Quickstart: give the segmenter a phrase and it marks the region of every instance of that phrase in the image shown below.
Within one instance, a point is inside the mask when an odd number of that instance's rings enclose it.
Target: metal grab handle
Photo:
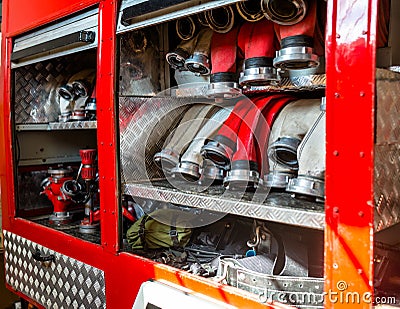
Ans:
[[[11,55],[11,61],[16,61],[23,58],[37,54],[50,51],[54,49],[59,48],[76,43],[89,44],[93,43],[95,41],[96,33],[93,31],[80,31],[73,33],[36,45],[30,47],[22,50],[13,52]]]
[[[50,262],[50,261],[54,262],[55,260],[55,256],[52,254],[46,255],[42,255],[42,254],[39,249],[36,249],[36,252],[33,253],[32,256],[36,261],[43,262]]]
[[[133,18],[146,14],[170,7],[174,5],[180,4],[185,2],[189,0],[155,0],[151,1],[147,1],[136,4],[126,8],[122,10],[121,25],[128,26]]]

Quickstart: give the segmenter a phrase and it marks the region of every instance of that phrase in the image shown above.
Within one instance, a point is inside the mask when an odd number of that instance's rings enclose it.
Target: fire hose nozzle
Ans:
[[[189,56],[189,54],[184,50],[180,48],[177,48],[175,51],[167,53],[166,56],[166,60],[170,65],[173,69],[184,69],[186,60]]]
[[[207,96],[211,98],[218,98],[229,99],[238,97],[242,94],[241,90],[237,81],[237,77],[236,73],[224,72],[218,72],[220,73],[215,73],[210,76],[210,83],[207,92]]]
[[[296,36],[288,37],[281,40],[281,49],[276,52],[276,56],[273,61],[273,65],[277,68],[283,70],[298,70],[310,68],[315,68],[319,66],[319,58],[313,51],[313,39],[304,35],[298,35]]]
[[[261,86],[268,85],[275,82],[279,82],[280,79],[277,73],[277,70],[273,67],[272,58],[262,57],[255,58],[245,59],[244,70],[240,73],[239,82],[240,86],[248,86],[246,85],[255,86]]]
[[[297,174],[289,171],[275,171],[275,170],[271,172],[264,176],[264,186],[269,188],[286,189],[290,179],[294,178]]]
[[[206,159],[203,161],[203,165],[201,171],[201,175],[199,181],[200,185],[204,183],[206,184],[210,182],[211,181],[214,183],[222,183],[224,178],[226,175],[226,171],[223,167],[218,166],[213,162],[210,160]]]
[[[297,178],[293,178],[289,180],[286,190],[293,193],[302,195],[315,197],[319,201],[323,201],[325,197],[325,183],[323,179],[316,178],[312,177],[302,176],[298,176]]]
[[[223,183],[225,187],[230,190],[253,190],[257,188],[260,183],[260,176],[258,170],[257,163],[249,161],[236,161],[232,163],[232,167],[230,171],[228,171],[227,176],[224,178]]]
[[[296,138],[290,137],[280,137],[270,145],[269,148],[268,154],[271,159],[278,163],[286,166],[293,170],[297,170],[298,168],[297,151],[298,147],[302,140]]]
[[[261,7],[264,14],[266,18],[278,24],[283,25],[293,25],[303,20],[307,12],[307,8],[308,4],[306,0],[261,0]]]

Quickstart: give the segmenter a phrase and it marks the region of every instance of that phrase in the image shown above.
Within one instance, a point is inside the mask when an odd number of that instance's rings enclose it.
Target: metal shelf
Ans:
[[[16,125],[16,130],[19,131],[42,131],[65,130],[71,130],[92,129],[96,129],[97,127],[97,121],[73,121],[69,122],[55,122],[40,124],[20,124]]]
[[[269,193],[265,199],[266,193],[256,194],[252,194],[246,193],[238,199],[238,193],[225,191],[222,186],[215,186],[210,188],[204,192],[199,192],[199,186],[188,185],[185,191],[175,189],[166,181],[156,181],[151,183],[128,183],[124,185],[125,193],[138,197],[146,199],[150,199],[220,212],[255,218],[297,226],[321,230],[324,228],[325,216],[323,204],[293,198],[287,193]]]

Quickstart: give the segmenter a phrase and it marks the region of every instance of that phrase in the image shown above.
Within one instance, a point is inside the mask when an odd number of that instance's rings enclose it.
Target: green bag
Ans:
[[[172,247],[177,248],[186,246],[190,239],[192,230],[178,218],[181,212],[171,209],[161,209],[150,214],[146,214],[134,223],[127,231],[127,240],[132,249],[149,249],[168,248]]]

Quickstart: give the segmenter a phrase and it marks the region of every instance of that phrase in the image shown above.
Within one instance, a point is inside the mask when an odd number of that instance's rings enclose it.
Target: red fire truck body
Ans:
[[[156,29],[172,37],[170,26],[176,19],[225,6],[235,6],[237,1],[182,1],[171,9],[160,8],[160,14],[132,17],[126,29],[121,30],[121,17],[130,7],[147,1],[112,1],[78,0],[70,1],[4,0],[3,5],[2,38],[2,94],[0,120],[0,142],[4,156],[0,162],[1,190],[7,288],[38,307],[58,308],[62,304],[67,307],[85,307],[132,308],[143,283],[152,281],[156,286],[149,286],[149,293],[157,293],[157,283],[162,287],[158,292],[164,303],[177,307],[203,301],[205,306],[248,308],[287,308],[284,300],[268,303],[244,289],[196,275],[125,250],[124,243],[122,195],[127,192],[142,199],[155,200],[197,207],[184,199],[186,195],[174,195],[167,189],[146,190],[122,176],[125,152],[121,148],[124,122],[121,118],[125,90],[120,87],[123,73],[121,55],[129,33],[138,29]],[[315,230],[319,237],[323,237],[323,276],[325,293],[347,291],[368,297],[352,304],[352,308],[369,308],[374,290],[374,239],[380,229],[388,235],[388,228],[396,228],[396,210],[392,211],[390,220],[377,229],[378,206],[380,185],[377,181],[377,165],[382,164],[393,172],[385,177],[392,178],[390,204],[399,207],[398,153],[399,137],[386,140],[377,136],[381,122],[392,122],[392,131],[399,123],[399,118],[379,120],[379,108],[377,74],[378,20],[381,16],[378,1],[317,0],[327,7],[324,50],[326,81],[317,96],[326,96],[326,161],[324,210],[305,210],[305,223],[289,222],[286,216],[281,222],[273,216],[274,208],[267,210],[273,214],[260,217],[277,224],[299,226],[300,231]],[[72,164],[75,170],[79,168],[78,150],[88,148],[97,149],[97,159],[100,227],[95,237],[83,237],[47,223],[49,208],[25,207],[25,193],[31,189],[40,199],[31,182],[24,183],[24,179],[64,164]],[[18,111],[21,93],[27,92],[23,100],[31,107],[35,100],[28,101],[29,95],[38,99],[41,88],[30,88],[30,80],[49,80],[48,65],[71,71],[76,61],[83,54],[94,64],[95,72],[96,125],[90,128],[55,128],[46,120],[30,121],[37,115],[33,112],[20,122]],[[47,42],[57,43],[53,31],[59,24],[80,18],[95,18],[95,47],[69,53],[63,44],[49,48],[46,42],[36,44],[33,38],[49,31]],[[399,48],[394,39],[384,46],[392,65],[396,65],[395,50]],[[324,307],[339,308],[349,305],[344,301],[325,298]],[[180,305],[174,291],[187,292],[190,302]],[[136,104],[134,91],[126,96],[132,107]],[[158,91],[167,89],[170,82],[165,82]],[[159,46],[164,56],[169,46]],[[154,97],[154,94],[139,94],[140,97]],[[158,70],[163,71],[168,65],[161,64]],[[393,163],[378,163],[382,159]],[[294,210],[293,217],[301,212]],[[397,8],[392,3],[391,12]],[[154,308],[162,307],[153,302]],[[55,60],[54,52],[61,60]],[[298,89],[290,94],[298,95]],[[384,143],[389,148],[380,148]]]

